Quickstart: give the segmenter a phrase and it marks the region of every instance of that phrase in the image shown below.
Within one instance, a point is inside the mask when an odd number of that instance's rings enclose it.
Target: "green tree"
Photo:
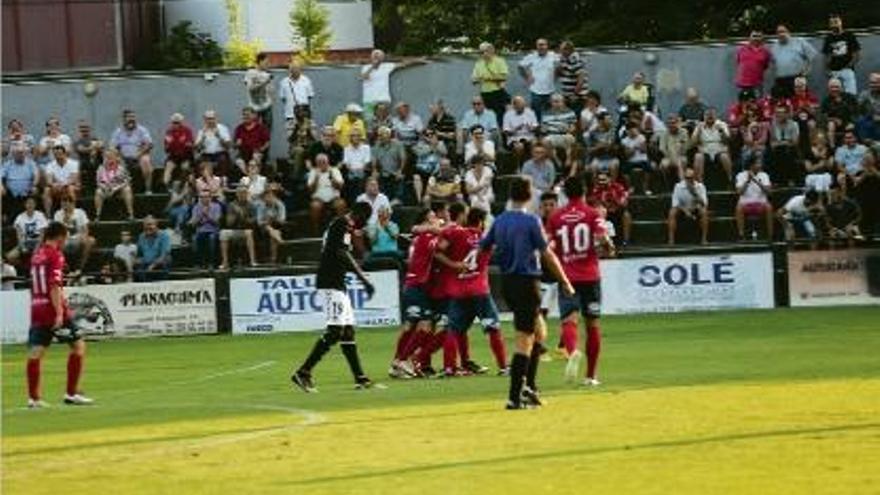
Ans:
[[[239,0],[225,0],[225,6],[228,18],[228,40],[224,48],[224,54],[223,59],[225,67],[248,67],[254,64],[256,59],[257,54],[261,51],[262,43],[258,40],[253,40],[249,41],[244,38],[244,22],[241,15],[241,8]]]
[[[147,50],[140,54],[135,61],[136,69],[159,70],[165,70],[183,68],[207,68],[218,67],[223,64],[223,51],[218,43],[206,33],[197,32],[190,21],[182,21],[171,28],[168,34],[153,46],[153,50]]]
[[[297,56],[306,64],[323,62],[324,54],[329,47],[332,35],[329,29],[329,13],[327,9],[319,4],[318,0],[296,0],[289,16],[289,22],[293,32],[292,39],[295,45],[302,45],[302,49],[298,51]]]

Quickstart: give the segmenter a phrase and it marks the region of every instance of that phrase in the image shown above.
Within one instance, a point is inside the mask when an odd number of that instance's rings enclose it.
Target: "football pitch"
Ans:
[[[314,373],[321,393],[306,395],[291,387],[288,376],[313,344],[315,333],[240,337],[223,336],[92,342],[84,376],[84,389],[98,401],[94,407],[60,406],[66,357],[63,346],[53,346],[44,365],[43,396],[53,404],[48,410],[27,411],[24,406],[24,346],[3,347],[2,489],[4,494],[300,494],[323,493],[380,494],[519,494],[558,493],[683,494],[880,493],[880,307],[862,307],[614,317],[605,317],[600,389],[584,389],[563,380],[563,360],[542,363],[539,380],[549,405],[539,410],[503,411],[507,380],[493,375],[442,380],[391,381],[384,377],[397,334],[395,330],[362,330],[357,336],[366,371],[389,388],[355,392],[340,352],[334,349]],[[486,341],[473,328],[470,345],[480,363],[491,363]],[[558,332],[555,322],[550,325],[552,343]]]

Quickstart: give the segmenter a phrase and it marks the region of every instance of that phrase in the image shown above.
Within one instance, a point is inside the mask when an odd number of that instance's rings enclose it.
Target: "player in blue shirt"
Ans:
[[[574,295],[574,289],[563,271],[555,254],[549,248],[539,218],[525,210],[532,200],[532,185],[528,177],[518,177],[511,182],[510,193],[512,208],[499,216],[494,222],[490,230],[481,242],[481,248],[488,251],[497,246],[497,261],[502,272],[502,295],[514,314],[515,340],[515,352],[510,369],[510,388],[507,409],[520,409],[541,404],[535,380],[546,331],[540,312],[540,280],[542,273],[542,262],[560,283],[560,289],[567,295]]]

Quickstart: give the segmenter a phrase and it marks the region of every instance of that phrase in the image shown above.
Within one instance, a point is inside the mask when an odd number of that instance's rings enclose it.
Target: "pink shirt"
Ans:
[[[764,73],[769,66],[771,58],[770,51],[763,45],[757,46],[747,43],[739,48],[736,53],[737,67],[735,81],[736,86],[742,88],[748,88],[762,85],[763,81]]]

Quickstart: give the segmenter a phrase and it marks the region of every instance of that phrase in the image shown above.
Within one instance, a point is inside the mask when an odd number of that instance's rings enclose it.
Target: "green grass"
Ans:
[[[24,411],[23,346],[3,347],[3,477],[6,493],[333,493],[475,493],[525,493],[592,485],[596,493],[649,493],[664,487],[659,481],[673,463],[683,470],[667,488],[677,493],[772,493],[789,475],[809,493],[871,493],[866,483],[880,480],[863,459],[816,473],[812,449],[831,449],[840,459],[860,457],[880,445],[880,358],[880,307],[860,307],[613,317],[603,319],[602,389],[585,391],[562,381],[562,361],[541,364],[541,384],[550,403],[544,410],[515,413],[502,412],[507,380],[491,376],[443,380],[392,382],[383,379],[397,333],[392,330],[361,330],[357,338],[367,372],[388,384],[388,390],[354,391],[342,356],[335,349],[315,371],[321,393],[307,396],[291,389],[287,376],[311,348],[315,333],[243,337],[222,336],[98,342],[90,344],[83,387],[99,401],[93,408],[54,407],[41,411]],[[44,364],[44,397],[55,404],[63,391],[65,349],[55,346]],[[478,331],[472,330],[471,345],[478,360],[490,364],[487,346]],[[536,475],[523,474],[521,460],[531,458]],[[604,467],[600,474],[574,468],[587,464]],[[760,478],[779,463],[776,477]],[[551,324],[551,341],[557,337],[556,324]],[[725,464],[742,475],[718,469]]]

